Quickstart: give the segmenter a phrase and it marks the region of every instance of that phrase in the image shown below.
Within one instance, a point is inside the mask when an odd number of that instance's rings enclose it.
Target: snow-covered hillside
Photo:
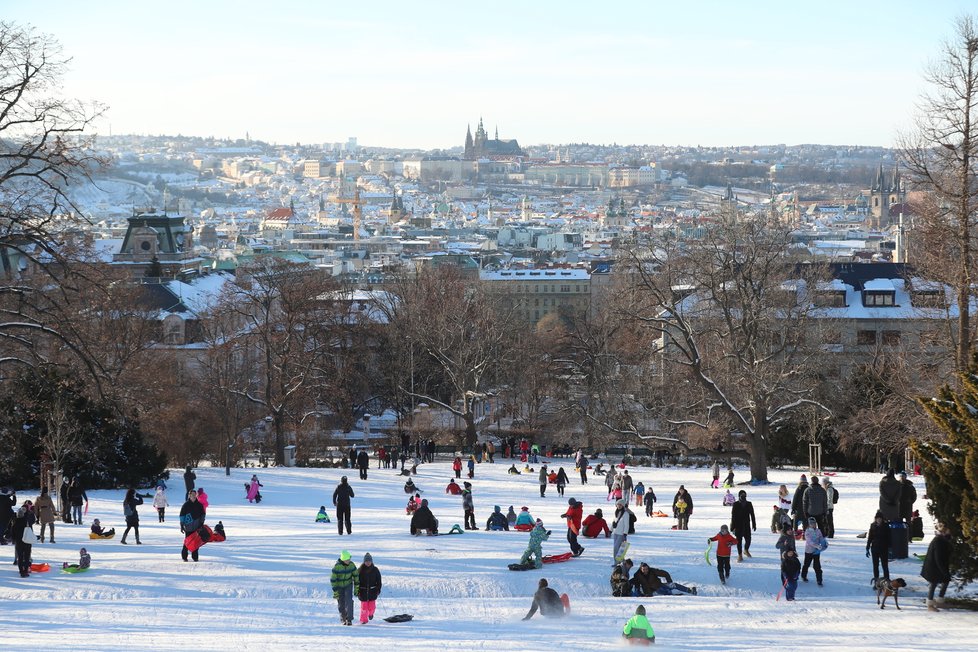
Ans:
[[[902,610],[879,610],[869,585],[871,566],[857,533],[866,529],[877,507],[877,475],[844,473],[833,480],[841,496],[836,512],[837,535],[824,555],[825,587],[800,583],[796,602],[774,601],[779,585],[778,557],[768,525],[776,487],[747,488],[759,518],[750,560],[734,564],[729,583],[720,587],[715,569],[704,561],[706,542],[730,516],[721,503],[722,490],[709,489],[710,470],[634,468],[634,477],[653,487],[667,513],[678,484],[685,483],[696,505],[688,531],[672,531],[673,519],[640,517],[629,557],[668,570],[676,581],[698,587],[698,597],[610,598],[611,539],[581,540],[587,549],[581,558],[526,572],[510,572],[506,565],[519,559],[527,534],[468,532],[460,536],[410,537],[401,477],[393,471],[371,469],[368,482],[359,480],[356,472],[327,469],[259,469],[265,501],[255,506],[244,499],[244,485],[253,470],[198,469],[198,482],[210,495],[207,523],[224,522],[229,540],[202,547],[200,563],[181,562],[178,519],[183,483],[179,470],[170,482],[167,522],[160,525],[149,502],[140,508],[142,546],[88,540],[88,524],[94,517],[121,531],[124,526],[121,491],[93,491],[85,526],[57,525],[57,544],[34,545],[34,562],[76,562],[80,545],[89,548],[94,568],[86,574],[36,573],[23,580],[9,562],[0,568],[0,625],[4,650],[378,650],[487,649],[500,650],[591,650],[619,648],[621,627],[640,602],[646,606],[660,648],[702,650],[812,648],[912,650],[969,648],[978,630],[975,613],[950,610],[929,614],[923,605],[925,585],[916,559],[891,562],[891,577],[904,577],[909,585],[901,597]],[[507,476],[508,464],[478,464],[473,482],[478,522],[482,528],[493,506],[525,505],[554,532],[543,553],[568,551],[561,518],[569,496],[584,502],[585,515],[600,507],[611,513],[600,477],[582,488],[569,460],[554,460],[551,469],[563,465],[573,481],[562,499],[552,486],[541,500],[535,475]],[[329,585],[330,570],[342,549],[350,550],[357,565],[368,551],[384,576],[376,619],[367,626],[341,627]],[[463,522],[461,499],[443,493],[451,473],[449,463],[421,465],[416,481],[443,526]],[[572,600],[571,618],[522,621],[540,576]],[[313,521],[320,504],[333,516],[331,492],[345,473],[354,487],[352,536],[337,536],[335,524],[317,525]],[[800,472],[772,471],[772,480],[795,488]],[[401,612],[415,615],[412,623],[388,624],[380,619]],[[927,542],[912,544],[912,552],[924,553]],[[35,492],[19,492],[19,500],[34,498]],[[933,523],[925,516],[928,539]],[[12,545],[1,549],[12,559]]]

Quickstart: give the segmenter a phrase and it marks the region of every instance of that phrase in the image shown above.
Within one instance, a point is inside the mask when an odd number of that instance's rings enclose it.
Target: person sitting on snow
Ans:
[[[726,493],[723,498],[722,504],[726,507],[732,506],[736,503],[736,499],[731,493],[729,489],[727,489]]]
[[[535,525],[535,521],[529,512],[528,507],[523,506],[519,514],[516,519],[514,529],[518,531],[531,531]]]
[[[114,528],[106,530],[101,526],[99,518],[94,520],[91,526],[91,533],[96,535],[101,538],[110,538],[114,536],[115,532]]]
[[[508,470],[507,473],[511,475],[521,475],[521,473],[516,467],[514,462]]]
[[[422,501],[420,494],[416,494],[410,497],[406,507],[406,514],[411,515],[415,513],[420,506]]]
[[[522,565],[529,565],[531,557],[535,556],[534,567],[538,569],[542,567],[542,543],[549,539],[551,532],[545,529],[541,519],[537,519],[535,526],[530,533],[530,537],[527,548],[523,554],[519,563]]]
[[[628,597],[632,595],[632,591],[631,582],[629,576],[630,571],[633,566],[633,562],[629,559],[625,559],[613,569],[610,580],[613,597]]]
[[[78,564],[69,564],[65,562],[62,567],[64,569],[83,570],[89,568],[91,564],[91,557],[86,548],[82,547],[79,552],[80,554],[80,559]]]
[[[500,506],[496,505],[493,512],[487,520],[486,531],[509,531],[509,524],[506,516],[501,511]]]
[[[591,515],[585,518],[582,524],[583,536],[590,538],[595,538],[604,531],[605,538],[611,537],[611,532],[606,521],[603,517],[603,511],[599,508]]]
[[[409,477],[403,488],[405,493],[410,494],[414,494],[420,491],[413,482],[414,481]]]
[[[648,564],[643,562],[640,566],[639,570],[632,578],[630,582],[634,590],[635,595],[640,596],[667,595],[696,594],[696,590],[674,582],[668,572],[657,568],[651,568]]]
[[[450,481],[446,488],[445,493],[453,495],[461,495],[462,491],[461,487],[458,486],[454,479],[450,479]]]
[[[433,515],[428,505],[427,499],[421,501],[421,504],[413,514],[410,527],[410,533],[413,535],[419,535],[423,531],[430,535],[437,535],[438,521]]]
[[[507,521],[509,525],[515,525],[517,519],[517,515],[514,510],[514,507],[511,505],[506,515]]]
[[[330,519],[326,511],[325,506],[321,506],[317,514],[315,523],[330,523]]]
[[[629,641],[632,645],[649,645],[655,642],[655,634],[653,629],[646,616],[646,611],[643,605],[639,605],[635,613],[626,623],[623,629],[622,637]]]

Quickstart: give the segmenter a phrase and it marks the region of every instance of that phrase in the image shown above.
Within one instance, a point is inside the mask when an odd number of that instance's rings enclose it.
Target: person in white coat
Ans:
[[[163,485],[156,487],[156,492],[153,501],[153,505],[158,513],[158,518],[160,523],[165,522],[165,508],[169,506]]]
[[[620,550],[626,541],[631,521],[632,514],[624,500],[618,500],[616,504],[615,520],[612,527],[613,553],[614,563],[617,564]]]

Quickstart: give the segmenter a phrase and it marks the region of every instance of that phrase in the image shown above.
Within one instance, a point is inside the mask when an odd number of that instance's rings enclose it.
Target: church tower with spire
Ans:
[[[876,175],[870,190],[870,227],[877,229],[887,228],[890,224],[892,218],[890,208],[905,201],[905,193],[898,167],[894,165],[893,174],[886,176],[881,162],[878,168]]]
[[[470,127],[470,125],[467,125],[467,131],[464,146],[464,154],[463,156],[464,160],[475,160],[475,152],[473,139]]]

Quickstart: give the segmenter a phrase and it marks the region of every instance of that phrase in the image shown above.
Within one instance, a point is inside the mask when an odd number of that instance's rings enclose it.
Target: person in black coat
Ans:
[[[196,475],[189,464],[186,468],[184,475],[185,487],[185,496],[189,496],[189,492],[195,488]]]
[[[951,578],[950,569],[950,560],[951,550],[950,531],[942,525],[929,545],[923,564],[920,575],[930,583],[927,600],[928,610],[939,611],[938,606],[944,603],[945,594]],[[940,591],[935,603],[935,590],[940,584]]]
[[[358,568],[359,579],[358,598],[361,602],[360,624],[363,625],[373,618],[376,606],[375,602],[381,593],[382,585],[382,578],[379,569],[373,563],[371,555],[368,551],[364,556],[362,565]]]
[[[914,484],[907,477],[906,472],[901,472],[899,478],[901,485],[900,502],[900,519],[907,524],[908,534],[913,515],[913,506],[917,497],[917,493]]]
[[[28,577],[30,573],[30,568],[33,542],[36,538],[32,529],[35,519],[32,509],[32,501],[25,501],[12,520],[11,533],[15,547],[15,557],[14,562],[17,566],[21,577]]]
[[[417,535],[424,531],[428,534],[437,534],[438,525],[438,521],[433,515],[428,505],[427,499],[423,499],[420,506],[413,514],[410,526],[410,534]]]
[[[64,477],[59,492],[62,522],[71,524],[70,504],[68,496],[69,486],[69,481],[67,477]]]
[[[180,512],[180,528],[182,533],[186,536],[195,532],[203,525],[205,518],[205,510],[203,506],[197,499],[197,492],[192,489],[188,492],[188,499],[183,505]],[[199,549],[190,552],[184,543],[182,547],[181,556],[184,562],[188,562],[188,553],[192,554],[192,558],[196,563],[199,559]]]
[[[807,517],[804,511],[804,496],[805,492],[809,487],[807,476],[802,474],[798,485],[793,495],[791,506],[794,529],[804,526],[807,521]]]
[[[888,555],[890,540],[890,529],[881,512],[877,511],[874,521],[870,526],[867,534],[866,557],[872,557],[873,569],[873,579],[878,581],[880,565],[882,565],[884,579],[889,580]]]
[[[367,473],[369,466],[369,455],[366,450],[360,450],[357,456],[357,466],[359,469],[359,475],[361,480],[367,480]]]
[[[900,481],[896,479],[894,469],[889,469],[885,477],[880,481],[879,488],[880,497],[879,500],[879,509],[887,521],[894,522],[900,520],[900,509],[903,486]]]
[[[751,543],[751,532],[756,530],[756,519],[754,509],[751,502],[747,500],[747,494],[745,490],[739,490],[738,499],[731,508],[731,514],[730,529],[737,539],[738,562],[742,562],[744,556],[751,557],[749,550]]]
[[[343,534],[344,523],[347,535],[351,534],[351,498],[355,497],[354,492],[348,482],[347,476],[342,476],[340,483],[334,491],[332,500],[336,509],[338,530],[339,536]]]
[[[523,620],[529,620],[539,610],[542,616],[549,617],[563,617],[565,614],[564,604],[557,592],[550,588],[546,579],[541,577],[538,584],[538,589],[534,595],[530,610]]]
[[[127,544],[126,539],[131,529],[135,531],[136,543],[141,544],[139,536],[139,520],[137,506],[143,504],[143,498],[136,494],[135,488],[129,488],[123,502],[123,506],[126,528],[120,542],[122,544]]]
[[[68,491],[68,495],[71,508],[72,521],[76,524],[82,524],[82,505],[88,502],[87,495],[82,486],[79,478],[75,477],[71,482]]]
[[[8,526],[14,515],[13,509],[17,502],[16,493],[8,487],[4,487],[0,492],[0,543],[5,545],[7,542],[6,537]]]

